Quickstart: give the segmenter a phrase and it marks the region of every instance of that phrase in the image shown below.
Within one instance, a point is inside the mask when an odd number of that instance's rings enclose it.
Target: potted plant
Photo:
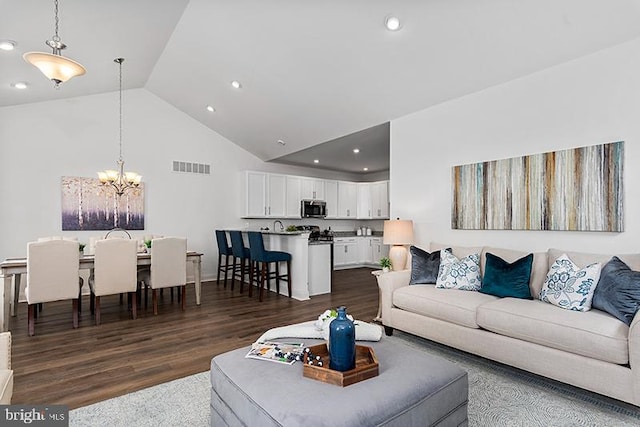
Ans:
[[[87,244],[81,243],[79,243],[79,252],[81,256],[84,252],[84,249],[86,245]]]
[[[379,264],[385,274],[391,270],[391,261],[388,257],[384,257],[380,259]]]

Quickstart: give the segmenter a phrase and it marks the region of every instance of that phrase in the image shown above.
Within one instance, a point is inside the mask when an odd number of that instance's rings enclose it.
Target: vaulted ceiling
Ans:
[[[39,0],[1,1],[0,6],[0,39],[14,40],[18,47],[11,52],[0,51],[0,107],[118,90],[116,57],[124,57],[124,88],[144,88],[264,160],[273,160],[334,139],[333,147],[341,148],[341,137],[379,125],[407,114],[520,77],[640,36],[640,0],[324,0],[60,0],[60,38],[69,46],[63,53],[86,66],[87,75],[72,79],[57,90],[36,69],[22,60],[24,51],[49,51],[44,42],[54,34],[53,1]],[[383,19],[391,14],[401,18],[401,31],[387,31]],[[27,89],[17,90],[11,85],[21,80],[28,83]],[[230,85],[234,79],[242,83],[239,90]],[[205,110],[209,104],[216,112]]]

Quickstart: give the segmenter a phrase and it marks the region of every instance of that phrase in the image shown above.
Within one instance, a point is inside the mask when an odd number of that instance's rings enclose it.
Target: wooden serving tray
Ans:
[[[312,354],[322,357],[323,367],[308,364],[307,353],[304,354],[304,359],[303,376],[309,378],[328,383],[344,387],[379,375],[379,367],[377,358],[372,348],[367,346],[356,345],[356,361],[355,368],[344,372],[333,370],[329,368],[329,355],[326,343],[309,347]]]

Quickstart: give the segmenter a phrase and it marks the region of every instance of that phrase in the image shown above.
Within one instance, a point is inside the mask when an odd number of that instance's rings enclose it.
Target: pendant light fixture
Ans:
[[[107,170],[97,173],[100,181],[103,185],[110,186],[114,189],[117,196],[121,196],[129,189],[138,187],[141,182],[142,176],[134,172],[124,172],[124,162],[122,154],[122,117],[123,119],[122,108],[123,104],[122,99],[123,90],[122,85],[122,63],[124,62],[124,58],[117,58],[113,61],[119,64],[119,158],[117,162],[118,166],[118,170]]]
[[[61,40],[58,34],[59,27],[58,8],[58,0],[54,0],[55,26],[55,35],[44,43],[53,49],[53,54],[41,52],[28,52],[23,55],[24,60],[35,66],[49,79],[53,82],[56,89],[63,83],[76,76],[80,76],[86,74],[86,69],[80,64],[72,60],[61,55],[60,52],[67,47]]]

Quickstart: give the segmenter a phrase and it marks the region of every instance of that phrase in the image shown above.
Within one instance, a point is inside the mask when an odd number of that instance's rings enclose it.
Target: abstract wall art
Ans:
[[[62,230],[110,230],[114,228],[122,228],[128,230],[144,230],[144,183],[138,187],[128,190],[119,198],[110,186],[103,185],[98,179],[79,177],[62,177]]]
[[[623,177],[624,141],[598,145],[458,166],[452,168],[452,215],[451,220],[453,229],[501,230],[558,230],[624,232],[623,199]]]

